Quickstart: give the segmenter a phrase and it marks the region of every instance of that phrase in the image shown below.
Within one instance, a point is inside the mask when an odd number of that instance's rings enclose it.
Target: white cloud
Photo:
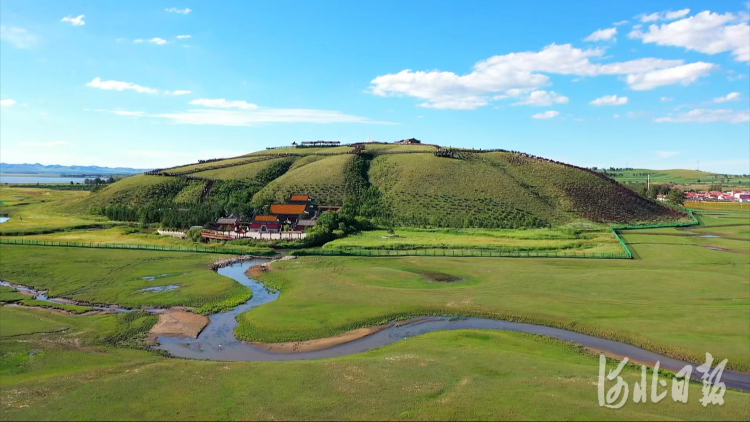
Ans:
[[[236,126],[258,126],[262,124],[277,123],[352,123],[375,124],[394,124],[389,122],[376,121],[363,117],[345,114],[337,111],[306,109],[284,109],[262,108],[256,106],[256,108],[242,108],[234,110],[218,109],[198,109],[169,113],[150,114],[140,111],[129,111],[120,109],[110,110],[98,110],[123,116],[161,118],[170,120],[177,124]],[[239,101],[238,103],[250,104]]]
[[[721,14],[705,11],[696,15],[667,24],[657,25],[650,25],[646,32],[636,29],[629,34],[630,38],[640,39],[645,43],[656,43],[657,45],[682,47],[707,54],[714,54],[731,51],[736,61],[750,61],[750,26],[747,21],[732,13]]]
[[[133,90],[139,93],[146,93],[153,94],[158,93],[157,89],[145,87],[132,83],[128,82],[114,81],[103,81],[101,78],[97,77],[90,82],[85,85],[87,86],[97,88],[105,90],[117,90],[115,91]]]
[[[685,16],[690,13],[690,9],[681,9],[683,10],[673,11],[660,12],[649,14],[644,14],[637,16],[642,23],[651,22],[663,20],[672,20],[680,18]]]
[[[110,110],[100,109],[96,111],[102,112],[106,112],[122,116],[135,117],[144,117],[146,116],[146,112],[140,111],[131,111],[120,109]]]
[[[670,97],[662,97],[659,99],[663,102],[669,102],[674,101],[674,98]]]
[[[616,26],[620,26],[629,23],[629,21],[627,20],[621,20],[623,21],[614,22],[613,25]]]
[[[717,103],[721,103],[731,101],[738,101],[740,98],[741,94],[738,92],[733,92],[726,95],[727,96],[719,97],[714,99],[713,102]]]
[[[664,159],[672,157],[677,155],[680,153],[677,151],[656,151],[655,153],[658,159]]]
[[[532,115],[531,117],[535,119],[548,119],[553,118],[561,114],[557,111],[551,110],[545,112]]]
[[[618,114],[613,115],[614,118],[620,118],[620,115]]]
[[[175,37],[178,39],[190,39],[191,37],[191,35],[179,35]]]
[[[603,41],[612,39],[616,36],[617,32],[617,28],[609,28],[607,29],[600,29],[596,31],[587,37],[583,39],[583,41],[594,42],[599,41]]]
[[[16,101],[12,99],[2,99],[4,100],[0,100],[0,106],[12,106],[16,104]]]
[[[152,117],[169,119],[178,124],[237,126],[255,126],[265,123],[356,123],[387,124],[389,123],[373,121],[363,117],[344,114],[336,111],[301,109],[282,109],[232,110],[211,109],[207,110],[190,110],[183,112],[156,114]]]
[[[80,15],[76,17],[68,16],[61,19],[61,22],[67,22],[72,24],[72,26],[81,26],[85,25],[85,21],[83,20],[85,16],[86,15]]]
[[[624,62],[616,62],[603,64],[591,62],[591,58],[598,58],[604,55],[604,49],[597,48],[584,50],[572,47],[570,44],[562,45],[551,44],[538,52],[523,52],[491,57],[475,64],[471,73],[460,75],[446,71],[414,71],[407,69],[398,73],[379,76],[372,80],[369,92],[379,96],[408,96],[425,100],[418,106],[445,109],[474,109],[488,104],[492,101],[509,97],[518,97],[524,93],[533,91],[550,84],[550,78],[543,73],[583,76],[614,75],[625,75],[637,82],[646,74],[659,69],[676,68],[683,64],[683,60],[667,60],[655,58],[645,58]],[[672,83],[682,82],[678,80]]]
[[[191,94],[191,91],[187,90],[175,90],[173,91],[165,91],[164,93],[167,95],[171,95],[175,96]]]
[[[147,39],[149,40],[143,39],[136,39],[135,38],[134,43],[140,43],[147,42],[159,45],[164,45],[168,43],[168,41],[164,39],[156,37],[157,38]]]
[[[608,106],[623,105],[628,103],[628,97],[619,97],[616,95],[607,95],[596,99],[590,102],[591,105],[600,106]]]
[[[565,104],[569,102],[569,98],[552,91],[548,92],[543,90],[532,91],[523,101],[512,104],[515,105],[548,106],[556,103],[559,104]]]
[[[179,9],[175,7],[170,7],[172,8],[166,8],[165,11],[173,13],[184,14],[188,14],[192,12],[192,10],[188,8],[183,9]]]
[[[19,145],[24,146],[33,146],[46,147],[67,146],[72,146],[71,142],[61,141],[43,142],[31,141],[28,141],[24,142],[20,142]]]
[[[202,99],[198,99],[190,101],[189,104],[194,105],[199,105],[207,107],[220,108],[235,108],[243,110],[251,110],[256,109],[259,107],[255,104],[248,103],[240,100],[236,101],[231,101],[224,99]]]
[[[750,122],[750,110],[741,111],[725,109],[695,109],[685,113],[674,115],[671,114],[667,116],[655,119],[656,122],[667,122],[671,123],[688,122],[707,123],[722,122],[737,123]]]
[[[23,28],[13,27],[9,27],[0,25],[0,39],[9,43],[17,48],[28,48],[34,45],[38,42],[38,38]]]
[[[675,84],[679,83],[683,85],[688,85],[694,82],[700,77],[708,75],[712,69],[717,68],[714,64],[702,62],[698,62],[690,64],[638,74],[632,74],[627,76],[626,80],[632,89],[637,90],[649,90],[661,86]]]

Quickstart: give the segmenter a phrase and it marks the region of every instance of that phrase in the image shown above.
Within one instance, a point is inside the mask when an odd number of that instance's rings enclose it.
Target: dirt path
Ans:
[[[172,308],[160,313],[159,314],[159,321],[152,328],[149,332],[149,338],[152,342],[159,336],[171,336],[196,338],[209,322],[209,318],[201,315],[186,311],[180,308]]]

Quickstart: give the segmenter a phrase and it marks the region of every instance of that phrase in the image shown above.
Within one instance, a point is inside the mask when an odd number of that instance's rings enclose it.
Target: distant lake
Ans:
[[[44,184],[64,183],[69,184],[71,181],[75,183],[83,183],[86,178],[57,177],[48,177],[35,175],[31,176],[23,176],[15,175],[11,176],[0,174],[0,184],[37,184],[35,183]]]

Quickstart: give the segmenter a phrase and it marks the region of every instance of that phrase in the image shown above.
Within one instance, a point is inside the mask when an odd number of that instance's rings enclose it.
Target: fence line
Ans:
[[[17,239],[0,238],[0,244],[36,246],[73,247],[86,248],[109,249],[151,250],[152,251],[178,252],[197,253],[209,253],[235,255],[243,255],[251,252],[256,253],[258,251],[250,251],[238,249],[222,248],[207,248],[198,246],[190,247],[177,247],[165,245],[146,245],[116,244],[92,242],[41,241],[37,240]]]
[[[626,247],[626,253],[578,253],[538,251],[507,251],[487,249],[423,249],[401,250],[371,249],[320,249],[300,249],[291,253],[297,256],[372,256],[376,257],[389,256],[430,256],[453,257],[499,257],[522,258],[570,258],[593,259],[631,259],[632,255]]]

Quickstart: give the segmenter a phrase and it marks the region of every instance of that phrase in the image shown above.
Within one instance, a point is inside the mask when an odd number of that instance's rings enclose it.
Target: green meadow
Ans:
[[[688,404],[675,403],[668,397],[659,403],[635,404],[631,400],[619,410],[598,407],[597,391],[598,358],[566,343],[526,334],[472,330],[433,333],[346,358],[291,362],[213,362],[163,358],[153,353],[108,345],[103,339],[110,338],[124,325],[119,316],[66,317],[43,311],[0,307],[0,396],[1,420],[145,420],[260,419],[301,420],[379,419],[410,420],[626,419],[743,420],[750,410],[747,394],[727,390],[724,406],[700,406],[700,384],[690,384]],[[640,369],[627,366],[621,374],[630,386],[640,378]]]
[[[0,235],[9,235],[41,233],[77,228],[110,225],[105,218],[79,213],[64,212],[63,209],[77,203],[90,195],[89,191],[67,191],[47,189],[9,187],[0,187],[0,214],[9,216],[10,220],[0,225]]]
[[[209,269],[212,262],[225,256],[213,254],[197,254],[173,252],[137,251],[56,247],[22,246],[0,244],[0,279],[16,284],[29,286],[39,290],[49,290],[49,297],[61,297],[89,303],[106,304],[115,304],[125,307],[211,306],[237,297],[250,298],[250,290],[227,278],[219,275]],[[162,292],[148,292],[141,289],[163,285],[179,285],[178,289]]]
[[[324,249],[380,249],[407,250],[444,248],[449,249],[487,249],[503,251],[579,251],[589,253],[622,253],[623,249],[611,230],[593,230],[587,231],[548,229],[508,230],[466,229],[396,229],[393,234],[383,230],[368,231],[332,241],[324,245]]]
[[[483,419],[636,419],[743,420],[750,411],[748,393],[727,391],[724,406],[700,406],[700,384],[691,383],[689,404],[683,405],[668,398],[657,404],[634,404],[631,399],[622,410],[599,408],[597,394],[598,357],[570,344],[527,334],[474,330],[432,333],[360,354],[324,360],[289,362],[215,362],[174,359],[144,349],[143,339],[157,317],[142,313],[80,316],[76,305],[49,305],[0,287],[0,310],[0,420],[79,419],[306,419]],[[698,214],[701,226],[620,232],[635,254],[634,260],[389,257],[305,257],[275,264],[257,278],[282,292],[279,299],[240,315],[236,335],[242,339],[274,342],[319,338],[395,319],[427,314],[483,316],[544,324],[618,340],[702,364],[705,352],[728,359],[730,368],[750,371],[750,298],[747,275],[750,271],[750,213],[703,211]],[[49,291],[50,296],[132,307],[192,306],[208,313],[226,309],[250,298],[250,290],[209,270],[210,263],[222,255],[52,247],[0,245],[0,279]],[[591,230],[395,229],[396,238],[383,231],[337,240],[326,247],[343,247],[344,241],[364,247],[416,245],[460,245],[477,243],[500,246],[522,241],[536,246],[585,240],[606,243],[607,232],[591,226]],[[116,227],[104,230],[75,230],[31,237],[38,239],[131,239],[176,242]],[[631,385],[641,376],[638,367],[626,367],[623,378]],[[147,293],[142,288],[176,284],[177,290]],[[37,307],[47,305],[67,314]]]

